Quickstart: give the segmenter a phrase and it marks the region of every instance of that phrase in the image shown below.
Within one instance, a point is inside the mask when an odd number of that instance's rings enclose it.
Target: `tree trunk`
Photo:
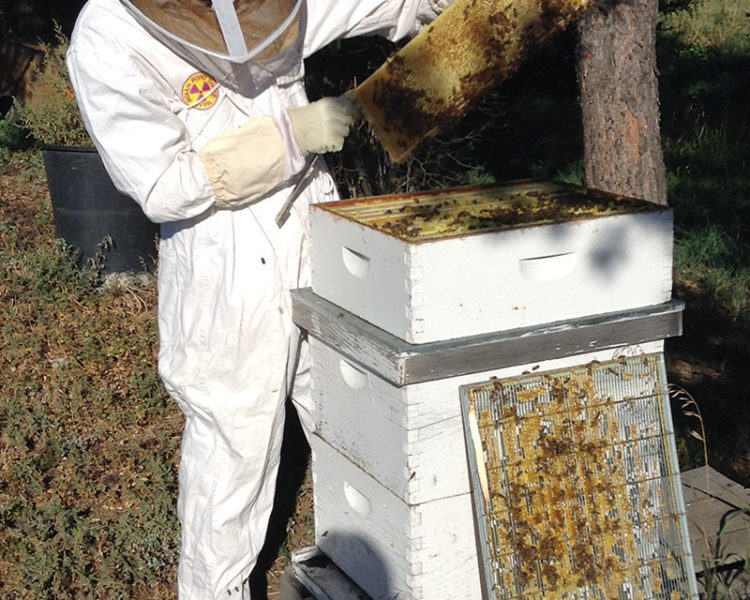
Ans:
[[[655,34],[658,11],[658,0],[602,0],[579,22],[578,75],[584,134],[584,176],[586,186],[662,204],[667,204],[666,179],[659,125],[659,102],[655,44]]]

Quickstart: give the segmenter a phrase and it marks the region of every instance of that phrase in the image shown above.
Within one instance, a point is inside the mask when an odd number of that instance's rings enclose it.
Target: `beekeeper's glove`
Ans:
[[[456,0],[420,0],[418,4],[417,19],[420,25],[420,29],[433,21],[447,8]]]
[[[456,0],[427,0],[429,4],[433,11],[437,14],[441,14],[446,8],[452,4]]]
[[[338,97],[325,97],[308,105],[299,107],[289,107],[288,112],[292,125],[294,136],[303,154],[316,154],[341,150],[345,139],[353,122],[358,117],[358,112],[354,105],[344,96]]]
[[[305,158],[300,151],[292,133],[291,121],[285,114],[283,119],[276,120],[269,116],[254,119],[245,124],[222,133],[207,142],[197,153],[203,165],[215,198],[215,205],[219,208],[237,208],[257,200],[301,171],[305,164]]]

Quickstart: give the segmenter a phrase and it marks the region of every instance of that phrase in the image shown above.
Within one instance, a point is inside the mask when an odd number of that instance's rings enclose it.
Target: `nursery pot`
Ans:
[[[132,271],[153,270],[156,263],[156,241],[160,226],[149,221],[135,201],[116,190],[95,148],[44,146],[42,150],[53,211],[56,235],[78,250],[82,264],[87,265],[92,260],[101,260],[105,273]]]

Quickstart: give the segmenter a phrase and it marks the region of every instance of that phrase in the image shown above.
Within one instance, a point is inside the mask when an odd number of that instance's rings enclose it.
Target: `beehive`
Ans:
[[[398,387],[314,338],[312,347],[316,434],[312,439],[316,545],[373,598],[477,600],[481,595],[480,562],[478,556],[458,388],[463,384],[491,377],[503,378],[567,367],[583,362],[606,361],[623,352],[661,351],[661,340],[638,347],[603,350],[554,360],[447,378]]]
[[[604,361],[624,352],[660,354],[664,338],[679,333],[679,307],[671,301],[672,215],[667,208],[567,185],[526,181],[496,186],[482,186],[318,205],[311,208],[312,289],[295,292],[295,321],[310,334],[317,435],[312,439],[315,500],[316,545],[373,598],[473,600],[483,595],[459,387],[489,376],[501,379]]]
[[[497,332],[466,339],[415,346],[381,330],[307,290],[293,291],[295,321],[308,331],[311,346],[314,410],[317,432],[312,441],[315,503],[316,545],[374,598],[397,597],[414,600],[444,598],[474,600],[481,592],[465,444],[458,390],[461,385],[492,377],[505,378],[554,369],[571,368],[582,362],[603,361],[626,354],[660,353],[664,338],[679,333],[681,303],[586,319],[570,324],[555,324],[527,330]]]
[[[672,212],[665,207],[564,184],[525,181],[495,186],[479,186],[314,205],[310,217],[312,284],[314,292],[400,338],[418,344],[480,334],[664,303],[671,297],[672,241]]]

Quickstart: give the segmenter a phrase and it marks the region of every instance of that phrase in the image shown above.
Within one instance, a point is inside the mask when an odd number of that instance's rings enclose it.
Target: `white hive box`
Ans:
[[[459,394],[460,386],[495,377],[502,378],[517,376],[525,372],[536,372],[613,359],[614,354],[661,352],[664,341],[647,342],[635,348],[609,349],[563,358],[398,386],[344,356],[313,336],[311,340],[313,389],[316,433],[332,447],[370,476],[402,502],[413,505],[467,493],[470,489]]]
[[[497,186],[483,186],[313,205],[310,218],[312,280],[313,292],[405,341],[419,344],[661,304],[670,300],[672,283],[672,212],[666,207],[557,183],[521,182]]]
[[[316,545],[374,600],[391,600],[397,598],[408,600],[475,600],[482,597],[471,495],[467,493],[409,506],[316,435],[312,437]]]

